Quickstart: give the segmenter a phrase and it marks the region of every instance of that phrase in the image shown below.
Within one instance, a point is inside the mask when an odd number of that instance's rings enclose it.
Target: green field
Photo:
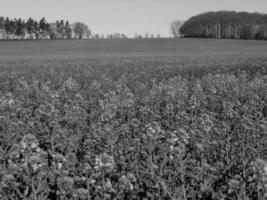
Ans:
[[[84,57],[94,58],[119,57],[145,57],[150,56],[154,57],[163,56],[209,56],[207,57],[216,56],[267,56],[267,43],[263,41],[256,41],[226,40],[198,39],[149,39],[135,40],[131,39],[119,40],[113,40],[73,40],[65,41],[67,40],[44,41],[2,41],[0,44],[0,56],[21,56],[19,57],[28,56],[61,56]]]
[[[267,193],[267,43],[262,41],[250,41],[195,39],[156,39],[130,40],[6,41],[0,41],[0,199],[7,200],[55,200],[118,199],[153,200],[266,200]]]

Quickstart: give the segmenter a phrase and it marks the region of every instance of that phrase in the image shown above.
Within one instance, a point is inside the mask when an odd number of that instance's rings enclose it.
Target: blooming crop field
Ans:
[[[155,58],[149,54],[145,56],[121,57],[117,54],[108,58],[86,58],[86,52],[81,57],[76,54],[49,56],[54,53],[47,51],[43,57],[40,53],[30,59],[30,54],[22,56],[7,53],[18,52],[20,47],[5,51],[0,46],[0,51],[5,55],[0,58],[0,200],[47,200],[124,199],[193,200],[197,199],[210,200],[263,200],[267,198],[267,57],[254,55],[248,58],[244,50],[238,57],[215,53],[211,59],[208,54],[175,56],[158,53]],[[253,47],[257,49],[266,47]]]

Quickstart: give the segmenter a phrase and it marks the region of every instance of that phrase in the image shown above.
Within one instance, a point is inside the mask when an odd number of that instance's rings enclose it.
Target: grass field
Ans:
[[[108,199],[209,200],[266,200],[267,194],[267,43],[260,41],[249,41],[194,39],[149,39],[143,40],[19,41],[0,41],[0,200],[35,200],[55,199],[59,200]]]
[[[150,56],[154,57],[161,56],[241,56],[267,56],[267,43],[263,41],[256,41],[226,40],[198,39],[144,39],[140,40],[126,39],[124,40],[73,40],[65,41],[67,40],[47,41],[2,41],[0,47],[0,56],[7,56],[60,56],[85,57],[93,58],[120,57],[143,57]]]

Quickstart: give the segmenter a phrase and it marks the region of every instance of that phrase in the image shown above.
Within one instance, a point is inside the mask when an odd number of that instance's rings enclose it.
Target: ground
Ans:
[[[202,39],[149,39],[135,40],[131,39],[119,40],[113,39],[115,40],[72,40],[38,41],[2,41],[0,44],[0,57],[8,57],[12,56],[27,57],[45,56],[62,57],[69,57],[107,58],[130,57],[144,57],[175,56],[182,57],[186,56],[193,57],[206,57],[210,58],[215,57],[248,57],[267,56],[267,41],[237,40],[224,40]]]
[[[115,199],[196,200],[224,200],[229,199],[264,200],[267,196],[267,157],[266,153],[267,107],[267,46],[265,41],[220,40],[200,39],[156,39],[130,40],[6,41],[0,41],[0,199],[26,199],[30,200],[45,199],[71,200],[92,199]]]

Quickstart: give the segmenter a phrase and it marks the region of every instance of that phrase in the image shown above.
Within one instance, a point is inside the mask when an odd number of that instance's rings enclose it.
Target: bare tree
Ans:
[[[183,24],[183,22],[178,20],[173,22],[172,22],[170,26],[170,30],[172,35],[173,35],[174,38],[176,38],[180,37],[180,29]]]

